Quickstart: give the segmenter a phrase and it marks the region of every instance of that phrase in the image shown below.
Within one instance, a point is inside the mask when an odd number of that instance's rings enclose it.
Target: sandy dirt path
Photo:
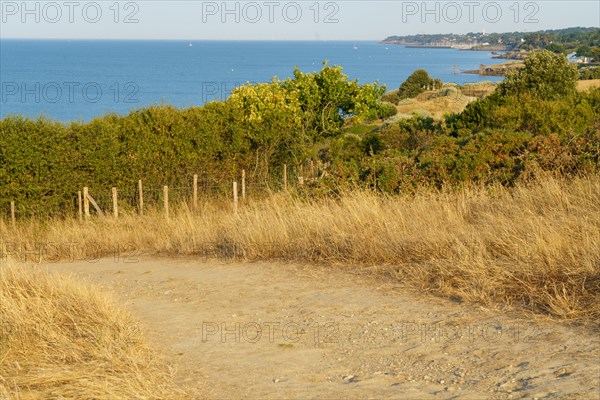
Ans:
[[[599,338],[596,332],[545,321],[533,321],[419,294],[398,284],[388,283],[369,277],[368,272],[350,273],[339,268],[292,265],[276,263],[223,263],[189,259],[166,259],[148,258],[132,263],[112,259],[48,264],[47,269],[61,273],[73,273],[110,290],[138,319],[145,334],[177,369],[177,380],[198,398],[308,399],[368,399],[437,399],[600,398]]]

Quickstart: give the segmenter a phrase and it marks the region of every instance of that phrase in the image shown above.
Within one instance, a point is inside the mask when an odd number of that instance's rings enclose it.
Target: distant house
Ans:
[[[579,64],[587,64],[591,62],[593,60],[589,57],[578,57],[575,52],[568,54],[567,57],[569,62]]]

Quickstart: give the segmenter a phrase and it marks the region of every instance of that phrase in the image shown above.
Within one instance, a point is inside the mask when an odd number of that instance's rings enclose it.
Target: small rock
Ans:
[[[561,368],[554,372],[554,373],[556,377],[561,378],[566,377],[572,374],[573,372],[573,370],[569,368]]]

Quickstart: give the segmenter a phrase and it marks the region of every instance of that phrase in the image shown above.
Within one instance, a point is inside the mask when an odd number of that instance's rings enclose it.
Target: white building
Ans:
[[[569,62],[579,64],[587,64],[591,62],[593,60],[589,57],[578,57],[575,52],[574,52],[567,55],[567,58]]]

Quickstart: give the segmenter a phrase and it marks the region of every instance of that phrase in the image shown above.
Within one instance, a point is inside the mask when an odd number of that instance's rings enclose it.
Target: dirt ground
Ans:
[[[600,359],[598,334],[587,329],[548,321],[534,321],[417,293],[401,285],[372,278],[367,269],[359,273],[345,271],[341,268],[294,265],[279,263],[240,263],[185,259],[144,258],[135,262],[110,258],[93,263],[82,261],[50,264],[39,267],[62,273],[74,273],[111,291],[139,320],[141,329],[177,370],[177,381],[198,398],[301,399],[429,399],[600,398]],[[138,332],[136,326],[131,332],[133,339]]]

